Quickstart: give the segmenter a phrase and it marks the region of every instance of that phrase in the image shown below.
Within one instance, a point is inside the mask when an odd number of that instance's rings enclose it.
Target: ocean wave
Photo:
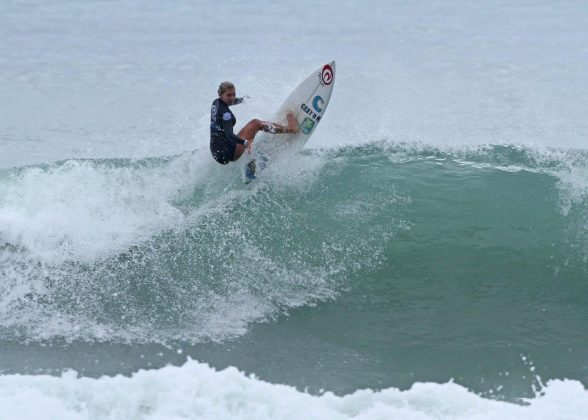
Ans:
[[[382,142],[327,150],[308,150],[262,172],[257,182],[245,188],[241,183],[237,164],[225,169],[213,164],[206,150],[170,157],[139,160],[73,160],[10,170],[0,180],[0,268],[4,279],[0,286],[0,336],[20,340],[64,340],[143,342],[221,340],[243,334],[250,323],[272,319],[294,308],[336,298],[347,286],[378,267],[399,234],[420,226],[429,226],[430,235],[438,235],[437,222],[442,215],[453,225],[451,233],[430,238],[431,243],[455,240],[467,246],[536,247],[537,229],[521,236],[528,214],[542,202],[535,225],[549,216],[563,233],[561,252],[567,252],[568,265],[579,267],[587,255],[585,188],[586,154],[579,151],[539,151],[516,146],[488,146],[456,150]],[[499,236],[490,232],[487,220],[496,220],[496,211],[511,224]],[[483,226],[474,238],[455,220]],[[473,199],[479,207],[470,208]]]

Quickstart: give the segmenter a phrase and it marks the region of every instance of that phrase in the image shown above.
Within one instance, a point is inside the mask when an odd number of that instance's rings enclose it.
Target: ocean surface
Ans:
[[[588,45],[588,7],[582,1],[414,1],[317,2],[117,1],[8,1],[0,4],[0,419],[193,418],[407,419],[452,418],[584,418],[588,412]],[[337,59],[335,87],[327,113],[303,151],[276,162],[247,187],[239,181],[239,165],[216,165],[209,153],[209,108],[221,80],[231,80],[252,99],[234,109],[239,127],[252,118],[270,119],[290,91],[315,68]]]

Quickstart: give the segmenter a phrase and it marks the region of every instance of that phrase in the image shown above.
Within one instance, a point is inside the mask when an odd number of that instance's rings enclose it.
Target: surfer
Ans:
[[[211,109],[211,131],[210,148],[212,155],[217,162],[221,164],[225,164],[239,159],[246,149],[251,151],[255,135],[260,131],[274,134],[287,133],[296,134],[298,131],[297,121],[292,113],[288,113],[287,117],[288,121],[288,126],[262,121],[258,119],[254,119],[249,122],[240,130],[238,134],[234,134],[233,128],[237,120],[228,106],[240,104],[245,100],[241,97],[236,97],[236,90],[233,83],[226,81],[221,83],[218,89],[218,98],[214,100]]]

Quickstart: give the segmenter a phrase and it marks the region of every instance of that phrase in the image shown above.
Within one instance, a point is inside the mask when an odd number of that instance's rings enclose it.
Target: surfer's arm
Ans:
[[[245,102],[246,99],[250,99],[250,96],[248,95],[246,95],[242,97],[236,97],[232,105],[237,105],[242,103]]]
[[[233,126],[231,122],[223,119],[222,126],[226,137],[230,142],[239,144],[244,145],[246,145],[247,141],[243,139],[242,139],[233,132]]]

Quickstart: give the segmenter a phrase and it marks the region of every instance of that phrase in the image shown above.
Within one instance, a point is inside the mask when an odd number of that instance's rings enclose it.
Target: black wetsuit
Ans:
[[[243,145],[247,142],[232,132],[236,122],[236,118],[229,108],[227,104],[219,98],[213,101],[211,109],[211,121],[210,130],[211,134],[210,143],[210,150],[215,160],[221,164],[226,164],[233,160],[237,143]],[[243,98],[235,98],[233,105],[243,102]]]

